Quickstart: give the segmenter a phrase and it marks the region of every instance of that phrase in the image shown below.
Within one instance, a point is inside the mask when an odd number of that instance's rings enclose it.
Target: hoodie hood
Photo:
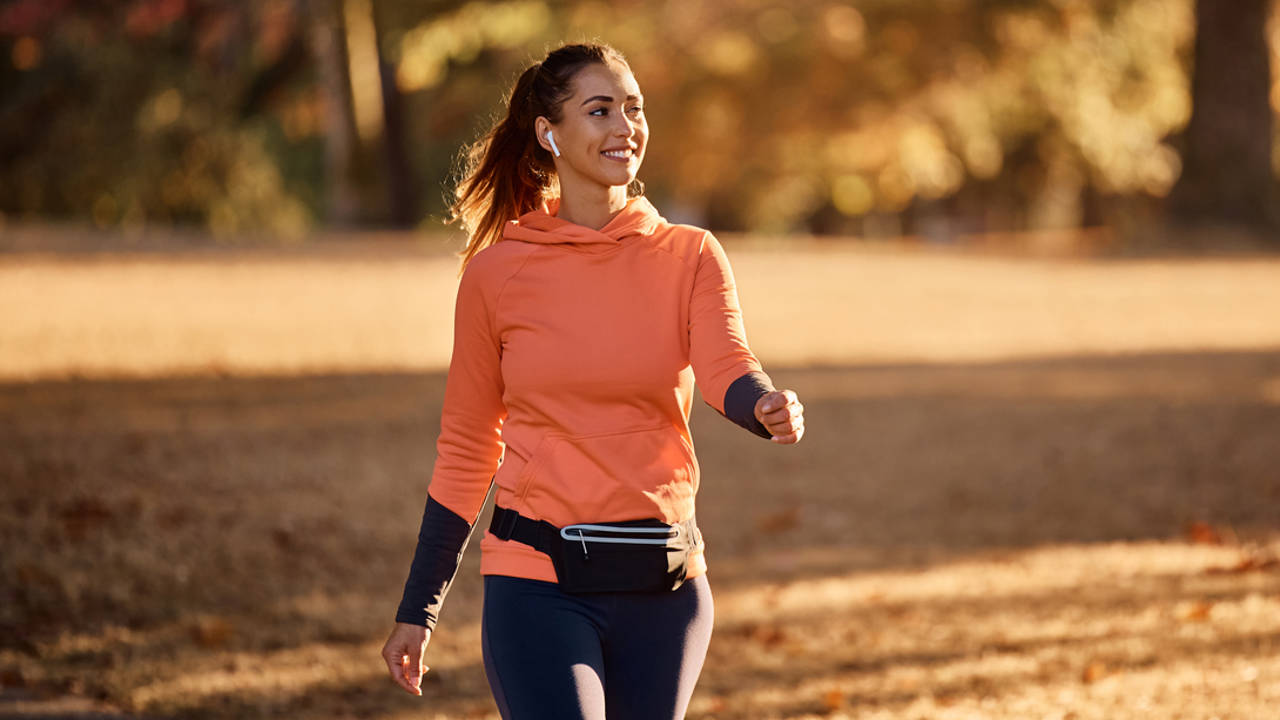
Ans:
[[[627,204],[603,227],[598,230],[575,224],[556,216],[559,206],[559,197],[554,197],[544,202],[542,207],[524,214],[516,220],[507,223],[503,234],[505,239],[548,244],[599,244],[616,245],[625,238],[651,234],[664,220],[644,195],[628,199]]]

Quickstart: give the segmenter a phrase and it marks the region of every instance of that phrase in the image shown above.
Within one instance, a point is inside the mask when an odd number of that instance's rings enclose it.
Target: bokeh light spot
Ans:
[[[14,67],[21,71],[31,70],[39,66],[42,60],[43,50],[38,39],[27,36],[19,37],[14,43],[11,52],[11,59]]]

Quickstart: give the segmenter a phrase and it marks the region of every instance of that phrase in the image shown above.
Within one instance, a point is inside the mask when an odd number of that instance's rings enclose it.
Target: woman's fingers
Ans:
[[[412,687],[415,694],[421,695],[421,678],[426,669],[422,664],[422,648],[419,646],[410,651],[406,658],[405,667],[405,673],[407,677],[408,684]]]
[[[777,442],[790,443],[798,441],[803,431],[803,415],[804,407],[792,389],[768,393],[760,398],[757,405],[757,417]]]
[[[394,682],[406,691],[415,694],[419,694],[408,682],[404,670],[404,664],[408,654],[399,646],[393,647],[389,642],[383,651],[383,658],[387,665],[391,676]]]
[[[782,444],[791,444],[799,441],[803,434],[804,423],[803,414],[804,406],[799,401],[795,392],[791,390],[766,392],[757,402],[755,415],[770,433],[773,441]]]
[[[791,422],[800,422],[803,417],[803,406],[798,402],[787,405],[780,409],[766,414],[762,421],[766,426],[775,425],[780,425]]]
[[[761,396],[756,405],[755,412],[757,418],[766,425],[784,421],[789,415],[803,411],[803,407],[799,402],[794,391],[790,390],[773,391]]]
[[[779,425],[777,429],[771,429],[772,436],[771,441],[781,444],[793,444],[799,441],[803,435],[804,431],[803,419],[801,417],[798,421]]]
[[[421,695],[421,678],[426,669],[422,664],[423,651],[427,636],[425,628],[418,629],[405,625],[398,625],[382,650],[382,656],[395,683],[410,694]]]

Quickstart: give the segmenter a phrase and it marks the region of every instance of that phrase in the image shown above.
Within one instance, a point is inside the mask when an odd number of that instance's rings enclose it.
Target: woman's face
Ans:
[[[637,176],[647,144],[648,128],[639,87],[629,69],[620,63],[591,64],[580,70],[572,81],[573,93],[562,105],[562,120],[552,124],[544,118],[538,118],[539,143],[551,153],[551,145],[545,136],[549,129],[561,154],[554,159],[562,188],[566,185],[594,184],[611,187],[628,185]]]

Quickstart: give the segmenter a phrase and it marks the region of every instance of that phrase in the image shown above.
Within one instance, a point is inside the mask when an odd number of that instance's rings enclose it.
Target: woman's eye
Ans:
[[[607,108],[601,107],[589,111],[589,114],[594,115],[599,114],[602,116],[608,112]]]
[[[640,106],[634,106],[629,109],[629,112],[636,113],[638,113],[643,112],[643,108]]]

